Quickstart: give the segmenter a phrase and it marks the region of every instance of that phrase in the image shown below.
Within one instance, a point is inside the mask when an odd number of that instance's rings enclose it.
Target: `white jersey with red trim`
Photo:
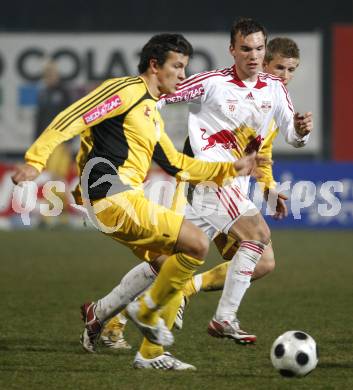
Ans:
[[[181,102],[186,102],[190,104],[189,108],[188,129],[191,147],[196,158],[209,161],[234,161],[242,157],[252,150],[260,150],[263,140],[272,138],[270,133],[277,129],[273,125],[273,119],[288,143],[296,147],[301,147],[307,142],[308,136],[301,138],[296,132],[294,126],[294,109],[289,95],[285,87],[279,78],[265,73],[259,73],[257,81],[249,82],[240,80],[236,73],[235,66],[233,67],[201,73],[190,77],[182,82],[175,93],[163,96],[157,105],[161,108],[165,104]]]

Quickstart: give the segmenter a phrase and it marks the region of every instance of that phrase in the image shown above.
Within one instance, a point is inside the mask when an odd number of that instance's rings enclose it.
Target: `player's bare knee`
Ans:
[[[190,252],[188,253],[189,255],[198,259],[204,259],[206,256],[208,252],[209,248],[209,242],[208,238],[205,233],[200,230],[195,236],[196,237],[192,237],[192,243],[190,247]]]
[[[208,253],[209,243],[208,237],[206,235],[202,230],[189,221],[184,220],[179,234],[178,240],[175,247],[176,252],[182,252],[190,256],[198,259],[203,260]]]
[[[260,213],[253,216],[243,216],[237,221],[233,224],[229,232],[232,236],[240,241],[249,240],[257,241],[262,243],[266,245],[270,243],[271,233],[269,228],[267,224],[263,218]]]
[[[197,259],[203,260],[207,254],[208,253],[209,245],[209,241],[205,233],[200,229],[195,227],[191,233],[184,248],[183,252],[188,255]]]
[[[252,240],[258,241],[264,244],[264,245],[268,245],[270,243],[271,237],[271,232],[267,224],[263,218],[259,213],[253,221],[252,221],[254,225],[255,228],[252,233],[253,237]]]

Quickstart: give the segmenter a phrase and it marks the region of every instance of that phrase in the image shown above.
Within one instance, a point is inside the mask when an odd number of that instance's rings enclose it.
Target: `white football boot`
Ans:
[[[126,307],[126,311],[129,317],[135,324],[139,329],[144,336],[151,342],[159,345],[166,346],[173,344],[174,340],[174,336],[167,327],[163,319],[159,318],[156,325],[154,326],[142,322],[138,319],[138,315],[140,308],[140,302],[137,300],[132,302]]]
[[[222,320],[218,320],[214,318],[209,322],[208,328],[208,334],[214,337],[223,338],[228,338],[233,339],[239,344],[254,344],[256,341],[256,335],[250,334],[244,330],[240,329],[240,325],[238,320],[236,319],[232,321]]]
[[[103,326],[102,324],[96,316],[95,312],[96,304],[93,302],[89,302],[81,305],[81,319],[85,322],[85,327],[81,336],[80,341],[84,350],[90,353],[95,353],[96,349],[97,341],[99,340],[100,336]]]
[[[176,370],[180,371],[187,370],[196,370],[196,367],[190,364],[181,361],[168,352],[166,352],[162,355],[151,359],[147,359],[143,358],[141,354],[138,351],[134,360],[133,367],[137,369],[146,369],[169,370]]]

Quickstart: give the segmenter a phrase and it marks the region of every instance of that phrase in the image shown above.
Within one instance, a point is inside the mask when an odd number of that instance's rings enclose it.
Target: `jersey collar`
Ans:
[[[149,89],[145,79],[143,77],[139,76],[139,77],[143,82],[147,91],[150,96],[154,101],[158,101],[160,99],[158,98],[151,93]]]
[[[247,87],[239,77],[236,71],[235,65],[233,65],[231,74],[233,78],[230,80],[228,81],[235,84],[243,88],[247,88]],[[260,80],[259,76],[258,74],[257,81],[257,82],[254,87],[256,89],[260,89],[268,85],[267,84],[267,83],[263,81]]]

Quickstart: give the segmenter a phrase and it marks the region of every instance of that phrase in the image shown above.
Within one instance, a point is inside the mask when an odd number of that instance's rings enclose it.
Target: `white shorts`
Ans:
[[[240,216],[253,216],[260,212],[251,200],[243,193],[237,185],[233,182],[231,185],[220,188],[216,188],[208,187],[203,184],[197,185],[193,192],[192,203],[187,205],[185,211],[185,218],[193,223],[204,231],[211,240],[218,232],[222,232],[228,234],[230,228]]]

